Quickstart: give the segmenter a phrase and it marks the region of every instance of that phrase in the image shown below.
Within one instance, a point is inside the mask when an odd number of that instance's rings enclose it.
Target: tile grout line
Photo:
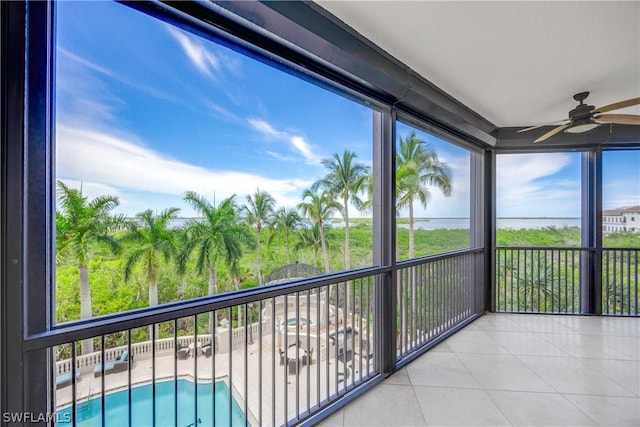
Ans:
[[[627,359],[615,359],[592,357],[585,357],[581,358],[568,353],[561,349],[558,349],[567,354],[566,358],[570,358],[575,360],[578,364],[582,365],[586,370],[590,367],[583,363],[583,359],[587,359],[609,361],[607,360],[616,361],[634,361]],[[592,370],[600,375],[606,378],[621,388],[631,393],[631,394],[636,395],[636,392],[630,390],[626,387],[615,380],[615,379],[598,369]],[[542,336],[539,337],[551,345],[555,347],[555,345],[547,340]],[[585,335],[578,332],[577,334],[571,334],[574,335]],[[625,354],[614,349],[611,349],[620,353]],[[603,396],[611,396],[609,395],[600,395]],[[555,389],[550,383],[549,385]],[[600,336],[606,336],[604,335],[597,335]],[[527,363],[521,360],[525,364]],[[560,391],[557,392],[561,393]]]
[[[571,406],[578,410],[578,412],[584,415],[587,419],[592,421],[594,425],[600,425],[597,421],[592,418],[566,397],[565,394],[560,391],[546,381],[523,360],[519,356],[547,357],[548,356],[524,355],[518,355],[509,351],[509,354],[513,355],[540,379],[552,389],[555,390],[555,393],[537,392],[541,394],[556,394],[561,396],[564,401],[568,402]],[[574,356],[557,347],[551,342],[550,342],[538,333],[534,331],[529,331],[561,352],[567,354],[566,358],[570,358],[581,364],[580,358]],[[489,398],[500,411],[507,420],[513,425],[507,415],[503,413],[500,407],[487,390],[483,390]],[[619,384],[610,377],[599,371],[596,372],[611,380],[615,384],[619,386],[623,389],[629,391],[627,388]],[[528,393],[536,393],[529,391],[522,391],[504,390],[505,392]],[[557,322],[553,316],[551,320],[564,327],[561,322]],[[577,334],[582,335],[578,330],[574,334],[565,334],[574,336]],[[594,395],[597,397],[619,397],[617,396],[604,396]],[[577,394],[577,396],[584,396],[581,394]],[[626,398],[633,399],[630,396]],[[585,364],[582,365],[588,368]],[[558,335],[557,333],[552,335]],[[495,391],[501,391],[500,389]],[[568,327],[571,329],[576,329]],[[636,393],[631,392],[632,394]],[[524,326],[527,330],[526,326]],[[640,401],[640,399],[636,400]]]

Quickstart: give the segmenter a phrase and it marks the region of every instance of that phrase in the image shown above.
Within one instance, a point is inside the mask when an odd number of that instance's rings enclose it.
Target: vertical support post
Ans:
[[[53,132],[53,80],[54,42],[53,38],[54,2],[28,2],[27,7],[26,104],[24,178],[23,211],[23,237],[24,241],[23,278],[23,321],[25,325],[24,336],[41,333],[50,329],[53,321],[52,299],[53,295],[51,287],[53,282],[54,238],[55,197],[52,193],[54,180],[52,136]],[[52,370],[51,352],[45,348],[24,353],[23,372],[25,409],[33,413],[52,412],[53,390],[50,374]]]
[[[595,191],[596,195],[595,200],[594,218],[595,228],[594,232],[595,236],[595,247],[593,272],[592,291],[593,302],[592,313],[598,315],[602,315],[602,286],[603,234],[602,220],[603,200],[603,154],[601,147],[598,147],[595,152]]]
[[[51,236],[52,215],[51,180],[51,106],[52,23],[53,5],[49,2],[2,2],[0,8],[2,35],[2,128],[0,195],[2,247],[0,247],[2,280],[0,318],[0,375],[3,379],[0,390],[0,413],[46,413],[52,411],[53,390],[50,375],[50,351],[46,349],[24,352],[24,337],[49,330],[52,317],[50,306],[51,261],[52,239],[43,240],[42,236]]]
[[[496,286],[495,278],[496,264],[495,256],[496,248],[496,152],[493,150],[487,150],[484,155],[484,163],[483,176],[479,172],[471,177],[478,179],[482,176],[483,184],[483,188],[476,188],[474,192],[477,193],[481,192],[484,203],[484,219],[483,223],[484,229],[484,274],[483,278],[484,286],[483,292],[478,300],[477,309],[483,302],[484,306],[479,311],[483,310],[494,312],[496,309],[495,302],[496,298],[495,294]],[[478,213],[482,212],[478,209]]]
[[[373,264],[392,266],[391,272],[376,280],[375,307],[376,358],[375,356],[376,370],[383,373],[393,373],[396,368],[396,280],[395,240],[396,236],[395,207],[395,108],[390,111],[381,112],[373,111],[373,167],[374,189],[373,199],[374,203],[373,212]]]
[[[22,204],[23,184],[22,175],[24,123],[24,74],[25,70],[24,51],[26,44],[26,38],[16,36],[23,33],[26,26],[26,3],[12,2],[0,2],[0,56],[0,83],[1,87],[0,128],[0,232],[2,238],[0,248],[0,379],[0,412],[23,412],[22,393],[22,342],[16,342],[15,337],[23,337],[23,324],[19,320],[23,318],[22,303],[22,255],[23,251],[22,234]]]
[[[600,147],[582,154],[582,197],[581,246],[590,250],[586,253],[581,253],[580,274],[580,310],[582,314],[589,314],[600,315],[602,310],[601,298],[602,244],[602,152]]]

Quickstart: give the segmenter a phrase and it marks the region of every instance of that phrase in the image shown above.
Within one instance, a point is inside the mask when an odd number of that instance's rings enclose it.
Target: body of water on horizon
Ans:
[[[548,227],[554,227],[558,228],[569,227],[581,227],[581,218],[497,218],[497,229],[540,229]],[[416,219],[414,227],[416,229],[428,230],[443,229],[470,229],[470,218],[432,218],[427,220],[421,219]],[[177,218],[172,221],[172,225],[177,228],[182,226],[189,220],[185,218]],[[339,220],[335,220],[331,222],[331,227],[337,228],[341,228],[344,224]],[[408,223],[399,223],[397,227],[404,228],[408,228]],[[353,226],[359,223],[353,222]]]
[[[580,227],[581,223],[581,218],[497,218],[497,223],[496,225],[498,229],[540,229],[550,227],[562,228],[565,227]],[[414,229],[432,230],[439,229],[470,229],[470,218],[435,218],[426,220],[419,219],[414,222]],[[397,226],[403,228],[408,228],[408,224],[402,223]]]

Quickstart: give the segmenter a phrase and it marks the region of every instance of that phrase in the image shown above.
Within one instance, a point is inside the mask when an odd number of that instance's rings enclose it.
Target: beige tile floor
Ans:
[[[640,426],[640,318],[619,318],[502,314],[490,314],[482,317],[408,365],[322,422],[321,426],[593,426]]]

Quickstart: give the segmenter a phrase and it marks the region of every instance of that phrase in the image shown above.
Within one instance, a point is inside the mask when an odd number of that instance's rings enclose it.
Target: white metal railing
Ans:
[[[82,371],[102,363],[102,351],[98,351],[83,355],[76,356],[76,369]],[[131,352],[137,357],[152,354],[152,344],[150,340],[142,342],[131,344]],[[174,350],[174,338],[165,338],[155,340],[155,351],[158,353],[172,351]],[[127,345],[105,349],[104,354],[105,361],[110,361],[117,360],[128,347]],[[72,364],[71,359],[65,359],[56,362],[56,373],[59,375],[71,371]],[[180,336],[176,338],[179,346],[185,347],[194,342],[194,336]],[[197,336],[198,341],[202,346],[211,342],[211,334]],[[256,329],[258,325],[253,325]]]

